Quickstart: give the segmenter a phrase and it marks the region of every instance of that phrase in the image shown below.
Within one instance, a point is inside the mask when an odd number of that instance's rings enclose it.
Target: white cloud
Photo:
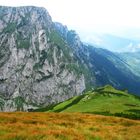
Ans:
[[[137,44],[135,45],[131,42],[125,49],[124,51],[129,52],[135,52],[140,51],[140,44]]]
[[[43,5],[45,2],[45,0],[0,0],[0,5],[5,6],[20,6],[33,5],[37,5],[35,6],[39,5],[37,6],[43,6]]]
[[[64,24],[68,25],[69,28],[71,28],[82,31],[97,32],[113,32],[117,33],[119,28],[123,29],[123,27],[128,28],[126,27],[131,27],[140,28],[140,20],[139,15],[140,11],[139,4],[139,0],[0,0],[0,5],[18,6],[25,5],[30,5],[41,6],[46,7],[50,13],[54,21],[58,21],[63,23]]]
[[[57,0],[48,0],[48,8],[49,10],[52,14],[54,18],[54,19],[62,21],[67,24],[69,25],[71,25],[69,24],[83,27],[94,28],[93,26],[98,26],[98,27],[103,25],[104,27],[105,25],[112,26],[132,26],[136,27],[137,25],[139,28],[140,24],[140,18],[138,18],[139,16],[140,11],[139,4],[139,0]]]
[[[70,25],[79,25],[83,26],[88,25],[89,27],[95,25],[97,26],[100,25],[129,26],[140,26],[140,20],[139,15],[140,11],[139,4],[139,0],[0,0],[0,5],[9,5],[13,6],[28,5],[45,6],[44,7],[48,8],[54,20],[62,21],[63,22]]]

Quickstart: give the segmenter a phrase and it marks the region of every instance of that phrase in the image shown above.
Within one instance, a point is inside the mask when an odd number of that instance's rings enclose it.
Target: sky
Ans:
[[[140,38],[140,20],[139,16],[140,12],[140,0],[0,0],[0,5],[11,6],[20,6],[31,5],[45,7],[49,12],[53,20],[53,21],[57,21],[63,23],[61,24],[67,25],[69,29],[73,29],[77,31],[80,35],[82,39],[85,36],[90,35],[97,33],[107,33],[125,37],[130,38]]]

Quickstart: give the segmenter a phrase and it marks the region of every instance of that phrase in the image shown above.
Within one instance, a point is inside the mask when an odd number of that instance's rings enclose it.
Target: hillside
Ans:
[[[130,52],[126,53],[120,53],[116,54],[119,55],[121,59],[125,61],[126,63],[127,61],[127,65],[128,63],[130,67],[133,73],[134,73],[138,76],[140,76],[140,52]]]
[[[17,112],[15,113],[0,113],[0,136],[1,140],[139,140],[140,132],[140,121],[136,121],[122,118],[111,117],[107,117],[99,115],[84,114],[78,113],[21,113]]]
[[[117,90],[112,87],[108,85],[107,86],[88,92],[87,93],[80,96],[77,96],[59,104],[55,106],[49,108],[47,109],[46,107],[47,112],[74,112],[91,113],[96,114],[111,115],[120,116],[137,119],[140,119],[140,98],[138,97],[127,93],[127,91],[121,91]]]
[[[104,86],[108,84],[118,89],[126,89],[130,92],[134,94],[140,95],[139,90],[140,92],[140,76],[136,75],[135,72],[132,72],[131,67],[131,65],[130,65],[118,55],[105,49],[99,48],[95,48],[91,46],[88,47],[89,51],[89,60],[88,58],[87,63],[94,74],[96,78],[96,81],[97,85]]]
[[[124,60],[121,56],[108,50],[100,48],[97,48],[91,45],[83,44],[80,40],[79,36],[78,35],[75,31],[71,30],[72,31],[68,31],[67,28],[60,23],[55,23],[56,28],[57,30],[63,38],[63,39],[67,41],[69,45],[73,50],[74,53],[83,65],[88,68],[88,71],[86,71],[86,75],[88,75],[88,80],[86,80],[86,85],[92,85],[92,87],[97,87],[104,86],[108,84],[109,84],[118,89],[128,89],[129,92],[139,95],[140,87],[140,76],[131,70],[131,65],[129,65],[128,61]]]

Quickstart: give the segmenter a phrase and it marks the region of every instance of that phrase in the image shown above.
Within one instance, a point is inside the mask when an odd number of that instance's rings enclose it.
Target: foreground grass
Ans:
[[[140,135],[140,121],[125,119],[124,118],[110,117],[105,116],[88,114],[76,113],[22,113],[19,112],[15,113],[0,113],[0,139],[3,140],[138,140]]]

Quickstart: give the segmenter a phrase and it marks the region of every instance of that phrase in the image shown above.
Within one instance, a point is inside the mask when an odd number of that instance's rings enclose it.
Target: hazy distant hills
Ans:
[[[132,52],[124,53],[120,53],[116,54],[118,55],[128,64],[129,64],[130,67],[133,72],[134,73],[139,76],[140,76],[140,50],[139,52],[135,52],[131,53]]]
[[[135,52],[140,51],[140,41],[137,39],[130,39],[123,37],[118,36],[109,34],[94,34],[94,32],[91,36],[86,38],[86,36],[83,40],[83,41],[88,42],[88,43],[97,47],[105,48],[111,51],[116,52]]]
[[[109,84],[119,89],[127,89],[131,92],[137,94],[139,94],[139,90],[140,90],[139,86],[140,82],[140,77],[137,73],[136,75],[136,71],[132,70],[133,65],[127,63],[126,59],[123,59],[122,56],[112,52],[105,49],[97,48],[92,47],[94,46],[88,46],[89,53],[89,57],[88,58],[87,63],[94,76],[95,76],[97,86],[98,85],[103,86],[107,84]],[[134,70],[137,70],[138,68],[139,66],[135,65],[137,66],[137,69]]]

